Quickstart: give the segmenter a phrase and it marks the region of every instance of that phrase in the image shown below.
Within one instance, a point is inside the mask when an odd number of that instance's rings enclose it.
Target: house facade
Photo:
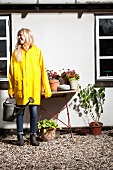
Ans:
[[[96,1],[91,2],[83,0],[72,0],[66,1],[61,0],[57,1],[53,0],[49,1],[45,0],[40,0],[24,1],[10,0],[0,0],[0,11],[0,128],[15,128],[16,126],[15,122],[5,122],[2,120],[3,114],[3,103],[8,96],[7,92],[8,86],[8,81],[7,77],[11,53],[14,49],[16,42],[16,36],[19,29],[24,28],[28,28],[32,30],[35,39],[35,43],[42,51],[44,57],[46,68],[49,70],[53,70],[58,71],[64,69],[75,69],[78,74],[79,72],[80,78],[79,84],[83,87],[86,87],[88,83],[94,84],[97,88],[101,82],[106,88],[106,94],[104,108],[104,112],[101,117],[100,121],[103,122],[104,126],[113,126],[113,115],[112,110],[113,106],[113,102],[112,98],[113,94],[113,5],[112,1],[107,2],[106,0]],[[72,127],[83,127],[88,126],[88,124],[91,120],[90,116],[83,114],[80,118],[74,107],[74,100],[77,94],[75,94],[68,102],[71,123]],[[45,107],[49,107],[54,114],[57,110],[58,105],[59,107],[61,101],[56,98],[54,102],[44,100]],[[65,108],[57,117],[67,123],[67,112]],[[29,115],[27,107],[24,120],[24,125],[27,129],[29,126]],[[58,124],[63,127],[65,125],[58,121]],[[47,113],[44,113],[45,118]]]

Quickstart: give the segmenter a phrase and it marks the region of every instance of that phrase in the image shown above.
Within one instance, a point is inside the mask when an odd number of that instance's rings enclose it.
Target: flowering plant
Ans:
[[[67,71],[63,71],[61,74],[61,78],[62,76],[64,78],[65,76],[68,80],[72,79],[79,80],[80,78],[79,74],[77,74],[75,70],[73,70],[67,69]]]
[[[58,80],[60,76],[58,73],[52,70],[47,70],[47,72],[49,80],[56,79]]]

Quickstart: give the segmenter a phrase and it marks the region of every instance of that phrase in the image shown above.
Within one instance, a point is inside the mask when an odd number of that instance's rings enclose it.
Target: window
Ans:
[[[96,16],[96,81],[95,85],[99,85],[101,81],[102,82],[104,86],[108,86],[109,87],[113,86],[113,14],[112,16],[110,15],[106,16],[102,15],[100,16]]]
[[[9,23],[9,16],[0,16],[0,82],[7,81],[8,81],[8,72],[9,68],[10,56],[10,51],[9,44],[10,38]]]

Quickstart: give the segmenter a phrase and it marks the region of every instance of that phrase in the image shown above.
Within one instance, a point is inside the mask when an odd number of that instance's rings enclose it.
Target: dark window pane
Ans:
[[[113,36],[113,19],[100,19],[99,22],[99,36]]]
[[[99,39],[100,47],[100,56],[113,56],[113,39],[101,39],[100,41]]]
[[[100,59],[100,76],[113,76],[113,59]]]
[[[6,44],[6,40],[0,40],[0,57],[6,57],[7,56],[7,52],[5,51],[7,50],[6,47],[7,49]]]
[[[0,20],[0,37],[6,37],[6,20]]]
[[[0,61],[0,78],[7,78],[7,61],[3,60],[4,61]]]

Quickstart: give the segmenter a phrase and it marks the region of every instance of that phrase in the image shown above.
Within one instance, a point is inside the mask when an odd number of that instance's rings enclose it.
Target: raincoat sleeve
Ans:
[[[14,90],[13,86],[14,82],[14,68],[13,70],[14,64],[14,56],[12,52],[12,54],[9,68],[9,72],[8,76],[9,84],[8,94],[12,96],[13,94],[14,96]]]
[[[42,53],[40,50],[40,59],[41,73],[42,83],[44,87],[45,91],[45,98],[48,98],[52,96],[52,94],[50,86],[48,77],[44,62],[44,59],[42,55]]]

